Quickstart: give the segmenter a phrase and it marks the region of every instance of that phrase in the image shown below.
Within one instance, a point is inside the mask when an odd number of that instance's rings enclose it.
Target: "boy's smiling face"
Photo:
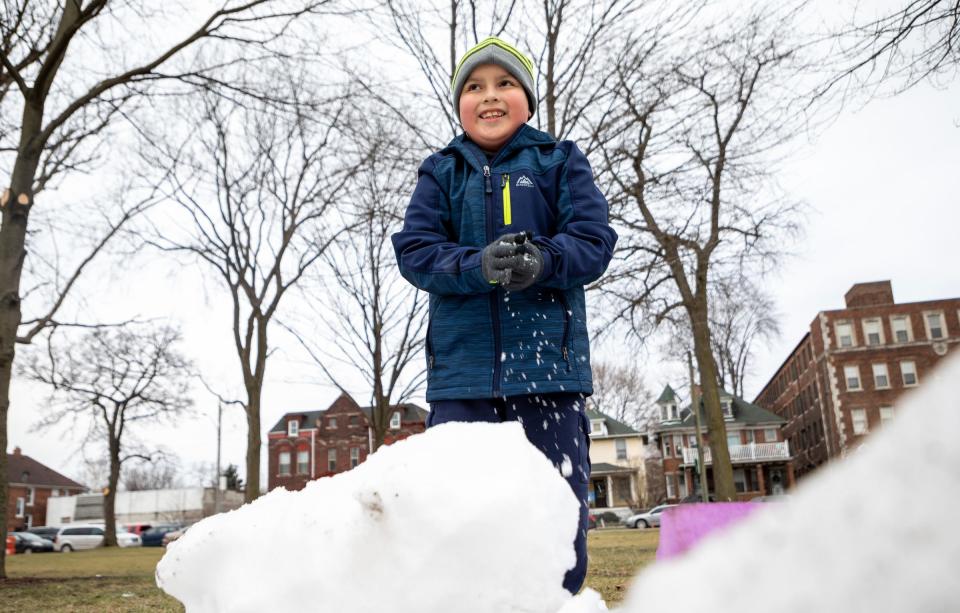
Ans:
[[[483,149],[489,151],[497,151],[507,142],[520,126],[526,122],[530,116],[526,94],[520,82],[504,68],[493,64],[483,64],[474,69],[465,82],[459,101],[459,109],[461,122],[467,135]]]

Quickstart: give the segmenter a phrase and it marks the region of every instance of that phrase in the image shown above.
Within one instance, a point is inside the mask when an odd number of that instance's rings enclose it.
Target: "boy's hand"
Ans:
[[[505,283],[505,289],[512,291],[520,291],[532,286],[543,271],[544,261],[540,249],[531,241],[525,240],[518,246],[517,255],[511,259],[511,275]]]
[[[504,235],[484,248],[481,255],[481,263],[482,273],[489,283],[493,284],[508,285],[511,281],[512,272],[511,267],[515,262],[518,251],[518,246],[514,239],[515,235]]]

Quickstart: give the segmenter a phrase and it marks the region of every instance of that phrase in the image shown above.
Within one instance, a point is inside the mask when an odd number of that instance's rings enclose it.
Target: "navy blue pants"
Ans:
[[[580,503],[580,523],[574,543],[577,564],[566,573],[562,586],[574,595],[581,589],[587,570],[587,556],[586,541],[588,512],[587,491],[590,470],[588,425],[584,411],[584,399],[580,393],[557,393],[489,399],[444,400],[430,403],[431,410],[426,422],[427,428],[447,422],[495,422],[518,421],[522,424],[528,440],[543,453],[560,470],[566,461],[571,470],[565,477]]]

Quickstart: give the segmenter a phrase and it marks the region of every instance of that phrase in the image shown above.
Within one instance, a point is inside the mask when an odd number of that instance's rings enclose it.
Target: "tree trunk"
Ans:
[[[705,305],[699,305],[690,314],[693,329],[694,351],[698,364],[703,401],[708,429],[714,479],[714,491],[717,501],[735,501],[736,497],[731,463],[727,444],[725,423],[720,403],[717,369],[711,349],[707,312]]]
[[[0,527],[5,539],[7,522],[8,494],[6,450],[8,442],[7,435],[7,420],[10,403],[10,386],[15,355],[16,338],[21,320],[21,302],[19,294],[23,263],[26,255],[25,244],[28,217],[33,200],[32,186],[39,159],[39,151],[21,149],[15,164],[10,187],[2,196],[2,225],[0,229]],[[27,104],[24,113],[24,126],[36,124],[38,133],[40,118],[36,109]],[[0,553],[0,579],[6,579],[5,566],[5,546]],[[21,138],[21,144],[32,140],[28,138]]]
[[[262,386],[255,384],[247,387],[248,399],[246,411],[248,430],[246,458],[246,479],[244,501],[251,502],[260,496],[260,462],[261,442],[260,409]]]
[[[120,457],[120,441],[112,435],[109,443],[110,465],[107,491],[104,498],[104,512],[105,526],[104,547],[117,547],[115,502],[121,467]]]

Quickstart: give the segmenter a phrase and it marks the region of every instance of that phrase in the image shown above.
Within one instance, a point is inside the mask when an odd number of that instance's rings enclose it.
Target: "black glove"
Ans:
[[[519,247],[515,241],[515,235],[504,235],[488,245],[483,250],[481,256],[481,267],[483,276],[489,283],[505,285],[510,283],[512,272],[511,267],[514,263]]]
[[[543,272],[544,262],[540,249],[524,234],[523,239],[518,246],[518,254],[511,259],[511,274],[504,286],[508,291],[520,291],[532,286]]]

